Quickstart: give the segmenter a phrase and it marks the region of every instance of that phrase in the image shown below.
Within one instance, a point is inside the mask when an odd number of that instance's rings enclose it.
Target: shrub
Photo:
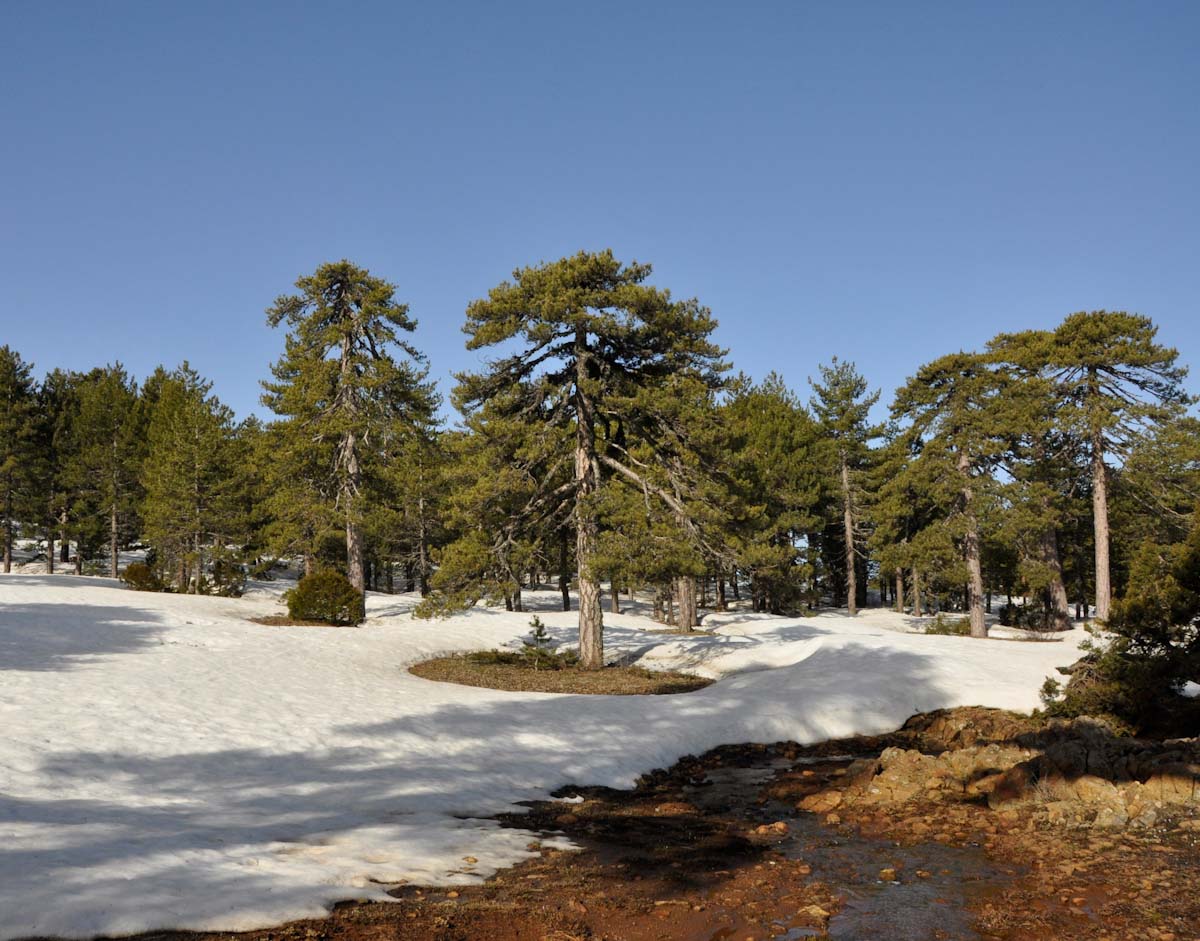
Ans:
[[[148,564],[136,562],[127,566],[121,574],[121,580],[131,589],[139,591],[164,591],[164,586],[155,572]]]
[[[924,634],[936,635],[969,636],[970,630],[970,621],[968,617],[952,618],[947,617],[943,614],[939,614],[924,627]]]
[[[296,587],[285,594],[289,616],[294,620],[319,622],[338,625],[349,625],[361,623],[365,616],[363,597],[343,574],[330,570],[323,570],[302,578]]]
[[[1067,716],[1090,714],[1112,717],[1138,733],[1193,734],[1200,712],[1200,702],[1180,696],[1184,683],[1200,675],[1200,523],[1183,544],[1164,547],[1149,541],[1132,557],[1127,594],[1115,604],[1103,631],[1093,631],[1094,638],[1084,645],[1085,657],[1065,671],[1069,682],[1048,681],[1042,693],[1049,714]]]

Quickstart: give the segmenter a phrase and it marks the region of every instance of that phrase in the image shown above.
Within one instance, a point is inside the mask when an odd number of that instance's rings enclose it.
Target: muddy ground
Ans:
[[[518,827],[565,834],[583,849],[576,853],[545,848],[540,857],[500,873],[483,885],[450,890],[401,886],[392,890],[396,903],[342,904],[328,917],[239,935],[240,941],[372,941],[376,939],[533,941],[738,941],[815,938],[911,941],[970,939],[1045,941],[1052,939],[1200,939],[1200,834],[1167,819],[1157,828],[1104,830],[1051,827],[1028,810],[991,811],[985,801],[908,803],[901,807],[839,807],[840,812],[816,815],[796,809],[802,797],[836,787],[853,757],[876,754],[897,739],[882,737],[802,747],[791,744],[726,747],[646,776],[635,791],[575,787],[504,821]],[[214,941],[228,934],[156,933],[141,941]]]

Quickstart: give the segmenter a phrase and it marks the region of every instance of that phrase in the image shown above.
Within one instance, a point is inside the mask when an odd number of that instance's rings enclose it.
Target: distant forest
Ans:
[[[986,636],[989,610],[1006,622],[1049,631],[1069,626],[1073,616],[1106,618],[1137,572],[1163,571],[1192,528],[1200,489],[1200,434],[1176,351],[1158,343],[1153,321],[1137,314],[1103,311],[1071,313],[1055,329],[999,334],[981,350],[950,352],[920,366],[892,398],[886,422],[871,384],[851,362],[834,357],[798,392],[794,378],[772,373],[759,383],[735,372],[711,337],[716,323],[708,307],[649,284],[649,265],[621,263],[607,250],[523,268],[466,308],[466,346],[492,354],[482,371],[458,374],[451,398],[459,420],[447,426],[423,354],[407,340],[416,323],[393,285],[346,260],[323,265],[270,305],[265,317],[281,333],[282,353],[262,385],[272,421],[239,421],[187,361],[136,381],[118,362],[81,373],[54,369],[39,377],[14,349],[0,347],[0,468],[5,572],[11,569],[14,539],[38,540],[45,567],[118,575],[120,550],[142,545],[158,587],[176,592],[233,593],[277,559],[301,560],[305,571],[336,568],[359,590],[420,591],[424,614],[446,613],[482,601],[521,610],[523,589],[554,587],[579,610],[582,663],[603,663],[602,609],[619,610],[624,592],[653,592],[656,616],[685,630],[697,625],[698,609],[743,600],[758,611],[786,613],[823,605],[960,613],[973,636]]]

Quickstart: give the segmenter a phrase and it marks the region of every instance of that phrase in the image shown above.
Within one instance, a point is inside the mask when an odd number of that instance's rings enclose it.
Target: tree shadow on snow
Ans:
[[[0,797],[0,828],[25,833],[30,828],[54,828],[50,847],[17,838],[0,842],[0,910],[40,904],[107,913],[97,935],[123,918],[132,920],[156,894],[174,894],[175,926],[267,898],[297,906],[360,896],[344,878],[318,886],[310,869],[293,883],[288,874],[289,859],[312,861],[311,853],[324,852],[368,878],[386,877],[411,860],[439,853],[448,868],[499,829],[493,815],[518,811],[517,801],[542,799],[565,784],[632,783],[633,776],[728,742],[811,741],[894,729],[911,712],[951,704],[952,691],[936,687],[930,655],[848,646],[790,667],[730,678],[700,691],[674,696],[623,697],[518,694],[473,690],[468,701],[437,704],[417,702],[411,712],[334,726],[324,736],[332,745],[319,751],[272,752],[254,749],[229,749],[154,756],[83,750],[53,755],[39,768],[39,791],[57,797]],[[346,851],[368,828],[394,828],[393,858],[378,864],[371,851]],[[69,796],[87,792],[98,779],[119,790],[119,800]],[[445,850],[448,830],[461,830],[450,853]],[[138,892],[119,871],[137,872]],[[66,659],[105,651],[63,651]],[[246,869],[247,856],[270,863]]]
[[[0,604],[0,671],[18,671],[37,672],[69,669],[109,656],[133,652],[155,642],[162,630],[161,623],[154,615],[143,609],[118,605],[99,606],[83,604],[45,603],[41,604]]]

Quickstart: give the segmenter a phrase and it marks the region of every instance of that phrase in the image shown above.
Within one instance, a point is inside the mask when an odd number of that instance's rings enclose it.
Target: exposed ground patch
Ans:
[[[892,941],[1116,941],[1127,938],[1196,941],[1200,910],[1196,892],[1200,853],[1196,831],[1174,820],[1152,828],[1095,830],[1053,824],[1031,804],[997,810],[976,797],[947,802],[944,796],[841,805],[836,812],[806,813],[804,801],[846,787],[859,764],[889,748],[952,754],[1039,732],[1033,720],[986,710],[960,710],[919,719],[896,733],[803,747],[793,744],[727,746],[646,775],[633,791],[571,786],[502,822],[567,836],[582,848],[577,854],[543,847],[539,857],[498,874],[483,885],[453,889],[397,885],[394,904],[343,904],[327,919],[301,921],[241,936],[246,941],[462,941],[487,938],[502,941],[745,941],[888,938]],[[154,941],[216,941],[229,935],[157,934]]]
[[[410,672],[425,679],[508,691],[619,695],[656,695],[692,692],[710,685],[711,680],[678,672],[652,671],[636,667],[608,666],[601,670],[589,671],[569,666],[535,667],[527,663],[472,659],[472,655],[455,655],[423,661],[409,668]]]

